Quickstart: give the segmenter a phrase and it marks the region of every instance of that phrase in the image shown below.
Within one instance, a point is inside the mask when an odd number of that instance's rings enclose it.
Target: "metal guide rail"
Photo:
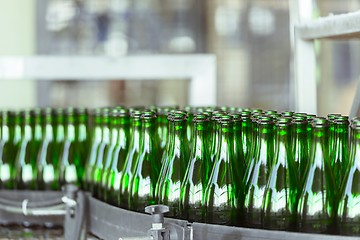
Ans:
[[[64,227],[64,240],[85,239],[88,232],[102,239],[117,239],[128,240],[142,239],[153,240],[200,240],[211,239],[215,240],[232,239],[251,240],[260,239],[264,240],[287,239],[299,239],[307,240],[316,239],[331,240],[335,239],[346,240],[358,239],[357,237],[337,236],[276,231],[275,231],[205,224],[201,223],[190,223],[184,220],[164,218],[164,214],[168,211],[168,207],[164,205],[154,205],[146,207],[145,212],[148,214],[134,212],[115,207],[91,197],[89,194],[78,190],[76,186],[70,185],[65,187],[62,192],[50,191],[16,191],[4,190],[0,191],[0,224],[10,224],[14,223],[32,225],[32,224],[39,225],[50,224]]]

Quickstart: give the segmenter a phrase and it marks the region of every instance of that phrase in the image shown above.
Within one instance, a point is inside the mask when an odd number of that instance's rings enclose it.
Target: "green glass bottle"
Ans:
[[[56,108],[53,112],[53,116],[54,122],[53,126],[54,130],[53,154],[57,156],[58,156],[57,161],[57,162],[53,164],[55,165],[59,172],[59,168],[61,160],[60,157],[61,157],[61,153],[62,147],[65,141],[65,127],[64,122],[65,121],[64,110],[61,108]]]
[[[122,109],[117,108],[113,108],[110,113],[109,124],[110,138],[109,143],[106,147],[104,153],[104,160],[103,158],[104,165],[102,170],[100,173],[100,182],[98,190],[100,199],[105,200],[105,192],[106,186],[109,176],[111,167],[111,163],[113,158],[114,151],[116,147],[118,141],[118,137],[120,122],[119,123],[120,117],[119,119],[120,112]]]
[[[190,160],[187,166],[186,172],[181,186],[180,205],[181,217],[191,222],[205,222],[205,215],[203,203],[204,203],[205,192],[212,168],[210,168],[210,156],[209,139],[208,137],[210,133],[209,130],[210,122],[209,117],[205,114],[196,114],[193,120],[193,134],[194,140],[190,154]]]
[[[64,143],[61,148],[61,152],[60,157],[61,160],[60,165],[60,182],[61,186],[68,183],[75,184],[79,186],[83,186],[83,180],[85,161],[87,157],[86,153],[87,147],[87,131],[86,127],[87,117],[85,113],[84,109],[77,109],[67,108],[65,112],[65,139]]]
[[[335,199],[334,193],[335,187],[334,179],[329,158],[328,144],[329,142],[329,121],[323,118],[317,118],[312,121],[312,142],[313,144],[310,157],[310,164],[307,173],[306,182],[299,202],[298,211],[300,219],[300,229],[302,232],[323,233],[330,231],[333,226],[332,217],[334,213],[333,202]]]
[[[308,147],[308,156],[310,156],[313,144],[312,142],[313,138],[312,139],[313,134],[312,133],[313,129],[312,124],[311,124],[314,119],[317,118],[316,115],[314,115],[308,114],[310,115],[306,115],[306,116],[308,123],[307,131]]]
[[[110,124],[109,109],[105,107],[102,111],[101,118],[101,129],[102,134],[100,144],[98,148],[96,160],[95,165],[94,165],[92,170],[91,171],[90,190],[94,197],[99,198],[101,194],[100,193],[99,191],[101,183],[102,176],[102,172],[104,167],[104,162],[106,151],[106,149],[110,143],[110,133],[109,122]]]
[[[283,111],[282,113],[281,111],[281,116],[284,117],[292,117],[295,113],[292,111]]]
[[[258,120],[258,133],[257,146],[254,151],[254,157],[253,164],[250,164],[247,171],[245,181],[245,192],[247,193],[244,206],[245,215],[244,224],[247,226],[262,228],[262,207],[266,185],[269,180],[270,174],[270,169],[274,160],[274,129],[273,118],[266,116],[261,116]]]
[[[192,109],[188,111],[187,112],[187,128],[186,126],[187,134],[187,138],[189,145],[190,148],[192,145],[193,135],[192,137],[193,131],[193,121],[195,110],[196,109]]]
[[[38,176],[38,186],[40,190],[59,190],[59,170],[58,166],[60,157],[59,154],[60,150],[55,148],[61,145],[55,145],[55,130],[53,127],[54,121],[52,113],[52,109],[44,109],[42,113],[43,138],[40,146],[40,150],[37,157]]]
[[[252,132],[251,113],[248,111],[243,111],[239,114],[241,114],[242,121],[241,132],[241,139],[243,150],[244,155],[246,162],[246,167],[249,163],[250,155],[251,154],[252,138]]]
[[[340,191],[342,194],[340,198],[338,212],[340,223],[340,233],[343,235],[347,235],[360,236],[360,180],[360,123],[359,119],[353,119],[351,125],[351,134],[349,166],[348,170],[345,175],[343,183]]]
[[[167,141],[168,133],[168,123],[167,116],[169,112],[167,109],[161,108],[158,110],[157,117],[158,115],[157,122],[157,131],[158,137],[160,140],[159,144],[161,153],[160,153],[162,157],[162,154],[165,149]]]
[[[241,166],[237,165],[238,161],[234,157],[234,151],[233,120],[231,116],[225,115],[218,120],[219,129],[218,127],[219,135],[218,151],[216,155],[214,164],[206,190],[205,203],[204,203],[206,211],[206,222],[211,223],[225,225],[233,225],[237,223],[238,219],[238,200],[237,191],[239,182],[236,181],[236,177],[240,175],[239,172]]]
[[[211,157],[210,162],[213,164],[215,160],[215,157],[218,151],[219,141],[219,132],[218,130],[219,126],[217,123],[220,118],[226,114],[223,112],[214,112],[211,117],[211,123],[210,121],[211,129],[211,133],[212,133],[210,137],[211,144],[210,149],[210,155]],[[212,169],[212,166],[211,167]]]
[[[140,212],[143,212],[146,206],[155,204],[155,193],[156,185],[158,178],[161,166],[161,160],[159,154],[159,143],[156,134],[157,127],[156,122],[157,118],[156,114],[150,111],[146,111],[141,115],[142,123],[142,135],[140,147],[140,151],[139,156],[136,161],[134,174],[130,182],[130,192],[129,201],[130,209]]]
[[[16,163],[16,189],[24,189],[33,190],[37,189],[37,174],[36,161],[37,155],[38,145],[33,136],[34,132],[31,127],[31,122],[35,123],[35,121],[30,114],[30,111],[22,111],[21,114],[22,129],[21,130],[22,134],[19,151],[17,152]]]
[[[335,118],[341,116],[341,114],[336,113],[332,113],[327,115],[327,118],[329,122],[329,152],[331,153],[333,151],[335,135]]]
[[[118,119],[116,123],[117,132],[118,138],[111,159],[111,165],[108,174],[105,173],[104,179],[106,182],[104,197],[104,201],[105,201],[113,205],[119,205],[120,186],[122,174],[127,154],[129,149],[130,137],[130,117],[128,109],[121,109],[117,114]]]
[[[294,157],[295,173],[297,175],[298,187],[297,195],[296,199],[297,203],[304,187],[306,177],[306,172],[308,168],[309,160],[309,154],[307,136],[307,132],[308,122],[306,117],[297,117],[292,120],[293,127],[292,134],[293,135],[292,140],[292,153]]]
[[[0,150],[1,148],[0,155],[0,188],[10,189],[14,188],[15,174],[15,160],[17,153],[21,136],[21,126],[16,123],[16,113],[12,112],[2,111],[0,117],[1,121],[0,126]],[[18,113],[17,116],[18,119]]]
[[[88,151],[89,145],[88,128],[87,130],[88,122],[88,118],[87,109],[83,108],[76,108],[74,109],[75,117],[75,130],[76,148],[78,153],[80,157],[79,160],[80,160],[77,164],[77,170],[80,181],[80,185],[82,188],[83,184],[83,180],[82,182],[84,176],[86,160],[88,159]]]
[[[120,189],[118,197],[118,201],[119,201],[118,205],[123,208],[128,209],[129,207],[129,201],[128,203],[130,192],[130,182],[134,173],[135,169],[135,164],[140,152],[140,145],[142,136],[141,131],[142,127],[141,116],[142,112],[138,110],[132,110],[131,113],[131,136],[129,148],[124,165],[120,182]]]
[[[349,161],[349,122],[347,116],[336,116],[333,122],[334,128],[334,144],[332,148],[332,152],[330,152],[330,156],[331,164],[334,174],[335,180],[335,185],[339,191],[343,180],[348,167]]]
[[[90,113],[93,120],[93,124],[91,136],[91,144],[89,149],[90,151],[88,155],[88,158],[85,166],[84,183],[84,189],[88,191],[90,191],[91,187],[92,176],[91,174],[94,167],[96,163],[98,150],[99,146],[101,143],[102,138],[101,115],[101,109],[97,108],[92,112]]]
[[[242,119],[240,114],[238,113],[231,113],[233,114],[229,114],[233,119],[233,125],[234,145],[234,160],[235,158],[238,163],[240,176],[235,176],[238,178],[237,182],[242,182],[244,177],[245,171],[247,166],[243,150],[242,134],[241,129],[242,131]]]
[[[168,214],[169,217],[180,217],[180,213],[179,209],[180,205],[181,184],[185,174],[186,169],[189,159],[189,145],[187,139],[186,130],[187,120],[187,116],[184,112],[178,111],[171,113],[173,114],[167,118],[172,126],[172,134],[170,137],[169,153],[168,153],[163,166],[162,166],[156,188],[156,196],[157,200],[161,203],[169,206],[170,210]]]
[[[263,203],[263,225],[265,229],[278,230],[296,230],[296,224],[297,212],[296,205],[297,191],[298,187],[297,170],[295,167],[291,146],[291,119],[283,117],[276,120],[275,127],[276,125],[275,138],[275,154],[273,163],[271,167],[269,181],[268,181],[264,195],[265,195]]]
[[[38,152],[39,152],[43,134],[42,124],[41,119],[41,109],[37,108],[30,111],[31,117],[31,125],[33,140],[34,146],[34,150],[32,151],[36,152],[36,157]]]

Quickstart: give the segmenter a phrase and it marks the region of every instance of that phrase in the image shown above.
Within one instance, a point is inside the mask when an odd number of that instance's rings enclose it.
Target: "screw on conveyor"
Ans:
[[[72,218],[75,216],[75,209],[77,202],[76,203],[77,193],[79,189],[76,185],[72,184],[67,184],[63,187],[63,191],[65,191],[65,196],[62,197],[62,201],[67,205],[67,208]]]
[[[164,214],[168,212],[169,212],[169,207],[165,205],[150,205],[145,208],[145,212],[151,214],[153,220],[152,227],[148,232],[148,233],[153,240],[168,240],[170,239],[170,235],[169,230],[164,227]]]

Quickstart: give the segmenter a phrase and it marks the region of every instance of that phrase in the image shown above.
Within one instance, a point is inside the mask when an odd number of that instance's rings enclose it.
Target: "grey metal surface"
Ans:
[[[152,216],[145,214],[130,211],[115,207],[100,201],[92,197],[89,197],[88,226],[88,231],[100,238],[110,240],[114,239],[118,240],[121,236],[122,238],[133,237],[144,237],[148,236],[148,231],[152,226]],[[190,232],[188,228],[188,221],[165,218],[165,222],[164,226],[170,229],[170,239],[173,240],[189,239]]]
[[[71,186],[70,188],[66,188],[66,195],[70,200],[66,207],[66,212],[64,224],[64,239],[67,240],[77,239],[80,240],[86,239],[87,227],[87,221],[86,223],[87,218],[86,214],[87,206],[87,195],[85,192],[79,191]],[[73,205],[71,200],[76,200],[76,205]]]
[[[64,194],[60,191],[27,191],[5,190],[0,190],[0,198],[15,202],[21,202],[26,199],[28,200],[28,204],[34,202],[32,203],[46,202],[51,201],[55,199],[60,199]],[[23,213],[16,214],[8,212],[9,211],[0,210],[0,224],[23,223],[27,225],[42,225],[45,223],[57,225],[63,225],[64,217],[60,215],[56,216],[27,216]]]
[[[267,230],[245,228],[216,225],[197,223],[192,223],[193,233],[193,240],[203,240],[207,239],[216,240],[254,240],[258,239],[265,240],[291,239],[302,240],[351,240],[360,239],[357,237],[337,236],[333,235],[317,234],[311,234],[291,232]]]

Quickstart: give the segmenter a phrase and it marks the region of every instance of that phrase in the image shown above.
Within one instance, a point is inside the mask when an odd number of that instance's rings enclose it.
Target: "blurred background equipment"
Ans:
[[[215,54],[217,61],[216,68],[217,76],[216,101],[217,105],[260,107],[267,109],[289,110],[295,108],[294,75],[291,61],[293,53],[291,49],[292,28],[294,20],[290,12],[292,1],[282,0],[267,0],[183,1],[179,1],[77,0],[29,0],[25,5],[19,0],[1,3],[1,9],[6,9],[0,17],[0,28],[6,31],[10,22],[12,31],[3,36],[0,42],[0,56],[16,55],[87,56],[102,56],[117,57],[131,55],[174,54]],[[9,90],[0,97],[1,107],[65,106],[69,105],[94,107],[115,104],[131,105],[148,104],[188,104],[188,82],[179,80],[167,81],[130,81],[124,77],[120,79],[102,79],[98,81],[60,81],[29,81],[9,82],[1,81],[1,89]],[[314,44],[317,62],[316,67],[318,114],[323,115],[329,112],[349,113],[359,73],[357,66],[359,61],[359,41],[340,40],[336,41],[316,40]],[[340,14],[358,9],[360,4],[358,0],[336,1],[310,1],[314,7],[308,14],[311,18],[318,16],[326,16],[330,13]],[[12,94],[16,89],[21,97],[13,99]]]

